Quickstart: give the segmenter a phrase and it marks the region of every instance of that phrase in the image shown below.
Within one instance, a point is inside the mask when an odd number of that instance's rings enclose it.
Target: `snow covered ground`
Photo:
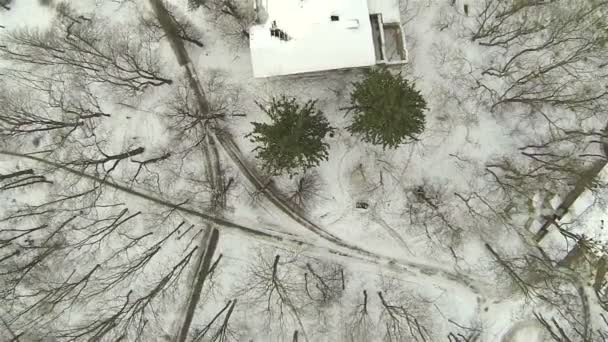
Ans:
[[[0,156],[0,176],[29,168],[53,182],[0,191],[0,284],[10,290],[0,291],[0,340],[82,340],[173,341],[183,324],[194,283],[203,273],[208,276],[193,314],[188,341],[492,341],[511,342],[560,341],[558,322],[573,341],[598,341],[608,333],[600,300],[593,288],[595,267],[560,264],[577,241],[565,237],[552,225],[540,244],[533,241],[537,230],[576,186],[556,176],[555,166],[537,177],[535,160],[522,158],[522,147],[537,145],[561,132],[523,105],[513,104],[495,108],[486,87],[497,93],[509,87],[506,79],[487,76],[481,71],[506,56],[500,48],[484,46],[471,39],[485,2],[402,0],[400,11],[411,61],[399,72],[416,83],[428,103],[427,126],[419,142],[389,150],[363,143],[345,130],[351,119],[344,110],[354,81],[361,79],[363,70],[331,72],[316,76],[254,79],[250,57],[239,23],[213,4],[189,12],[186,1],[170,0],[171,9],[191,22],[204,46],[185,43],[190,69],[195,71],[206,97],[229,107],[233,115],[218,125],[226,134],[179,130],[189,123],[174,115],[181,93],[194,98],[185,67],[179,65],[170,36],[161,27],[139,31],[141,18],[156,18],[150,1],[56,1],[46,7],[33,0],[22,0],[0,15],[4,33],[24,27],[48,31],[62,4],[69,4],[84,16],[77,23],[104,16],[108,27],[130,28],[143,37],[160,36],[148,49],[160,59],[159,72],[173,83],[150,87],[136,95],[117,94],[95,84],[88,84],[109,116],[85,125],[64,143],[54,143],[63,136],[50,133],[7,135],[0,148],[19,153],[32,153],[78,171],[74,172],[13,156]],[[255,165],[252,142],[245,137],[255,123],[268,120],[257,106],[280,94],[315,100],[337,131],[330,143],[330,159],[314,170],[319,187],[303,209],[284,202],[282,195],[294,187],[294,178],[264,176]],[[587,188],[559,221],[561,229],[594,240],[593,257],[603,256],[605,204],[601,182]],[[568,129],[605,127],[605,112],[578,120],[571,110],[547,106],[542,114]],[[209,223],[219,230],[220,236],[211,272],[195,262],[205,247],[202,238]],[[76,162],[84,157],[95,160],[137,149],[146,148],[112,166],[112,161],[97,166]],[[30,67],[7,58],[0,64],[5,71]],[[215,145],[219,155],[210,164],[202,146]],[[3,78],[4,88],[28,86],[23,80]],[[217,180],[226,190],[224,204],[216,204]],[[46,101],[44,92],[31,90],[35,100]],[[591,147],[575,151],[579,154],[599,153]],[[370,204],[368,209],[355,208],[360,200]],[[542,260],[538,245],[553,261]],[[63,199],[82,192],[74,202]],[[605,170],[595,180],[605,180]]]

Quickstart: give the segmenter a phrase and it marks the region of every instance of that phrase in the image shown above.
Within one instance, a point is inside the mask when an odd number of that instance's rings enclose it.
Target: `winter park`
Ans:
[[[0,0],[0,342],[125,341],[220,342],[604,342],[608,341],[608,189],[608,0]]]

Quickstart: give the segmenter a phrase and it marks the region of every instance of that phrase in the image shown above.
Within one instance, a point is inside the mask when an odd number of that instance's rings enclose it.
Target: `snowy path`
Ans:
[[[492,285],[466,275],[457,273],[447,268],[438,265],[416,262],[405,259],[396,258],[368,251],[356,246],[346,243],[342,246],[337,246],[329,241],[316,239],[309,239],[277,231],[269,227],[251,227],[243,224],[237,223],[225,218],[207,214],[157,197],[153,194],[149,194],[144,191],[133,189],[131,185],[123,185],[113,181],[99,178],[44,159],[38,157],[0,150],[0,154],[28,159],[45,164],[113,188],[127,194],[144,199],[164,207],[169,208],[220,226],[227,233],[234,232],[241,235],[245,235],[265,242],[271,245],[282,247],[289,247],[315,256],[326,255],[358,261],[367,264],[377,265],[383,268],[399,272],[407,272],[411,275],[433,278],[437,276],[460,287],[468,288],[470,292],[482,296],[492,291]]]
[[[218,224],[225,227],[235,228],[240,231],[275,244],[278,242],[283,248],[287,243],[297,250],[305,247],[309,250],[315,250],[323,254],[331,254],[374,264],[388,268],[401,274],[405,272],[412,276],[431,278],[433,283],[440,283],[446,281],[456,284],[479,296],[491,288],[482,282],[437,265],[432,265],[397,259],[372,252],[347,242],[323,229],[295,210],[285,201],[275,189],[265,186],[257,172],[245,162],[242,154],[230,136],[225,132],[216,132],[207,128],[209,133],[240,170],[242,174],[280,210],[305,229],[310,231],[329,244],[325,246],[300,238],[295,238],[271,231],[246,227],[229,221],[200,213],[194,210],[186,210],[189,213]],[[182,42],[175,33],[174,23],[170,20],[162,2],[158,0],[149,0],[161,25],[166,32],[179,64],[184,67],[184,71],[196,96],[203,113],[208,105],[204,92],[190,58]],[[217,155],[217,146],[213,144],[205,149],[206,163],[208,170],[213,171],[218,167],[219,160],[212,157]],[[388,231],[402,244],[406,247],[405,241],[389,227]],[[170,204],[174,208],[184,211],[182,207]],[[157,199],[156,203],[161,202],[167,203]],[[436,277],[442,280],[432,279]],[[381,225],[386,229],[386,225]]]
[[[197,305],[200,299],[200,295],[206,279],[209,273],[209,269],[218,243],[219,233],[217,229],[213,229],[209,224],[202,239],[204,248],[199,248],[199,252],[200,256],[196,262],[190,275],[188,284],[190,284],[188,296],[186,301],[183,306],[182,312],[180,316],[181,324],[174,329],[178,332],[176,342],[183,342],[187,340],[188,335]]]
[[[208,223],[213,223],[222,228],[220,232],[229,233],[234,232],[240,235],[245,235],[270,245],[298,252],[315,257],[322,256],[341,261],[345,259],[363,267],[370,266],[392,271],[402,279],[410,279],[420,282],[427,281],[432,284],[447,289],[452,293],[458,293],[458,288],[474,295],[477,299],[476,311],[478,317],[482,305],[493,291],[493,286],[477,279],[472,278],[464,274],[459,274],[440,266],[410,261],[405,259],[399,259],[367,251],[355,246],[344,243],[345,246],[338,246],[325,240],[309,239],[275,231],[269,228],[251,227],[237,223],[224,218],[206,214],[196,210],[158,198],[155,194],[149,194],[144,191],[134,189],[128,185],[122,185],[106,179],[102,179],[38,157],[0,150],[0,154],[21,158],[28,159],[45,164],[113,188],[120,191],[203,220]],[[178,322],[186,322],[188,317],[192,317],[196,307],[193,303],[199,299],[198,294],[194,292],[201,287],[193,286],[192,291],[188,294],[186,302],[182,305],[183,311],[179,314],[181,318]],[[199,269],[195,266],[194,271]]]
[[[182,312],[179,316],[179,332],[176,337],[176,342],[183,342],[187,339],[196,308],[200,300],[200,296],[215,249],[217,245],[218,232],[214,224],[207,224],[207,233],[203,236],[197,258],[196,266],[191,271],[192,287],[187,289],[189,292],[186,300],[182,307]],[[182,41],[178,36],[178,30],[174,22],[171,18],[164,4],[159,0],[149,0],[154,12],[162,28],[166,33],[179,64],[184,67],[185,74],[194,93],[200,113],[209,113],[209,105],[195,69],[191,67],[192,63]],[[222,178],[220,166],[219,152],[213,138],[213,132],[209,127],[205,127],[206,133],[206,141],[202,146],[207,182],[210,186],[213,196],[217,196],[221,190]],[[217,206],[214,210],[215,214],[223,212],[225,208],[225,201],[218,201]],[[214,236],[214,240],[210,240],[210,236]]]

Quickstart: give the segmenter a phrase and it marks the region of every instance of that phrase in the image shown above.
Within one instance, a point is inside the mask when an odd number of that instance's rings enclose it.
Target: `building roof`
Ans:
[[[264,9],[267,20],[264,24],[253,26],[250,31],[250,44],[254,77],[264,77],[375,65],[376,60],[369,16],[368,0],[258,0]],[[338,21],[332,21],[332,16],[338,16]]]
[[[383,22],[388,23],[400,23],[400,0],[367,0],[369,11],[372,14],[381,13],[382,15]]]

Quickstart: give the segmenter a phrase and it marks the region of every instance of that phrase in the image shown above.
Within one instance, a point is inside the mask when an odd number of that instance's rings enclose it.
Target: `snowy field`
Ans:
[[[607,251],[605,174],[608,91],[608,2],[573,0],[401,0],[400,11],[410,61],[400,69],[390,69],[415,83],[427,102],[426,127],[418,141],[392,149],[365,143],[345,129],[353,119],[346,110],[354,83],[366,75],[362,69],[272,78],[253,78],[247,34],[255,19],[250,0],[208,0],[195,9],[185,0],[0,0],[0,45],[0,341],[225,341],[582,342],[608,341]],[[253,122],[269,121],[259,106],[280,95],[315,101],[336,131],[328,141],[330,158],[301,176],[271,176],[263,172],[249,137]]]

